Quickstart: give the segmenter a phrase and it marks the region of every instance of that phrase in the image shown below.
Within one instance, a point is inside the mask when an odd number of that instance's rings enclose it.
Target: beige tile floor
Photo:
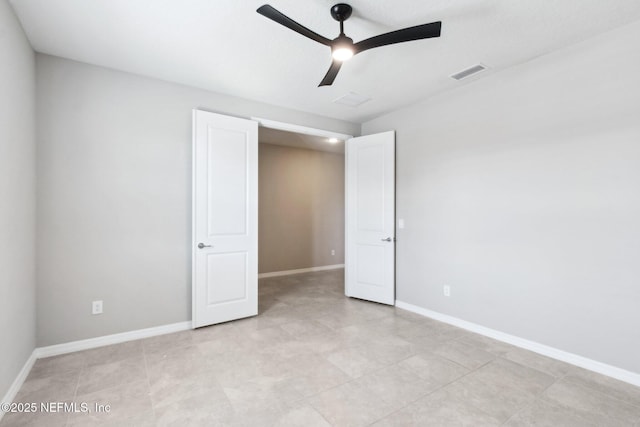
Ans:
[[[111,404],[111,413],[6,415],[0,426],[40,425],[45,426],[203,426],[226,425],[251,426],[495,426],[640,426],[640,389],[636,387],[391,307],[345,298],[343,294],[342,270],[260,280],[260,316],[210,327],[38,360],[16,399],[22,402],[58,401]]]

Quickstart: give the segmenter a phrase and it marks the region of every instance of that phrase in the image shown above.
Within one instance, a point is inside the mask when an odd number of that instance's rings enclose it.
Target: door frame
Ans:
[[[333,137],[344,141],[345,145],[345,208],[344,214],[345,222],[345,240],[344,244],[345,256],[345,269],[348,264],[348,253],[347,249],[349,241],[347,230],[347,215],[349,207],[349,203],[347,195],[348,183],[348,175],[346,170],[348,163],[348,152],[346,145],[351,138],[354,138],[354,135],[300,125],[252,116],[247,119],[257,122],[259,127],[262,127],[298,133],[302,134],[329,138]],[[345,280],[345,295],[350,298],[351,295],[348,284]],[[258,136],[260,131],[258,130]],[[394,204],[395,207],[395,199]]]
[[[353,135],[345,134],[337,132],[315,128],[267,119],[256,117],[250,117],[250,120],[258,122],[259,126],[273,129],[286,131],[315,136],[326,137],[328,138],[333,137],[346,141],[354,137]]]

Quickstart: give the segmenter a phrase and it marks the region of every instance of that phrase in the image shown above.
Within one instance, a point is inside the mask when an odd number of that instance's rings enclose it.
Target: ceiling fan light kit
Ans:
[[[409,41],[431,38],[440,37],[442,23],[439,21],[394,31],[369,38],[356,43],[344,33],[344,23],[352,14],[352,7],[344,3],[340,3],[331,7],[330,11],[331,15],[340,25],[340,34],[332,40],[322,36],[305,27],[288,17],[271,6],[266,4],[257,9],[258,13],[302,35],[331,48],[333,60],[329,69],[319,86],[327,86],[333,83],[343,63],[355,55],[369,49]]]
[[[336,60],[343,62],[350,59],[354,55],[353,40],[345,36],[341,36],[337,38],[331,48],[332,50],[332,57]]]

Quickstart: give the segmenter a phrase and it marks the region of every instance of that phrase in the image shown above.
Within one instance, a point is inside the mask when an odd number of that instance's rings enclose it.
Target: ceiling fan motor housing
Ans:
[[[347,20],[351,16],[352,12],[352,7],[349,5],[344,3],[340,3],[331,7],[331,14],[333,18],[337,21],[341,22]]]

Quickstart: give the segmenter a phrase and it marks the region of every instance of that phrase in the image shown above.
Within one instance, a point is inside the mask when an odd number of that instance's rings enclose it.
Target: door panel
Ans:
[[[195,110],[194,115],[193,177],[193,325],[197,327],[224,322],[257,314],[257,246],[258,124],[252,121]]]
[[[345,293],[349,296],[392,305],[395,300],[395,132],[386,132],[379,134],[350,139],[347,143],[347,248]]]
[[[207,304],[211,306],[217,304],[234,302],[246,300],[248,292],[247,291],[248,281],[245,272],[247,268],[247,262],[248,258],[246,252],[237,252],[239,253],[217,254],[207,254],[207,279],[214,279],[217,277],[225,277],[224,281],[214,280],[207,280]]]
[[[207,149],[208,212],[209,236],[222,235],[245,235],[247,231],[247,204],[248,192],[247,179],[249,166],[247,160],[248,144],[247,135],[242,132],[219,129],[208,126]]]
[[[371,286],[384,287],[384,266],[386,248],[382,245],[373,245],[359,244],[356,248],[357,264],[358,268],[357,273],[357,283],[362,285],[366,284]]]
[[[384,232],[385,225],[384,220],[385,212],[384,207],[385,197],[384,172],[384,158],[385,150],[383,145],[378,145],[370,146],[364,145],[361,147],[356,148],[357,164],[356,192],[357,196],[357,226],[359,231],[363,231]]]

